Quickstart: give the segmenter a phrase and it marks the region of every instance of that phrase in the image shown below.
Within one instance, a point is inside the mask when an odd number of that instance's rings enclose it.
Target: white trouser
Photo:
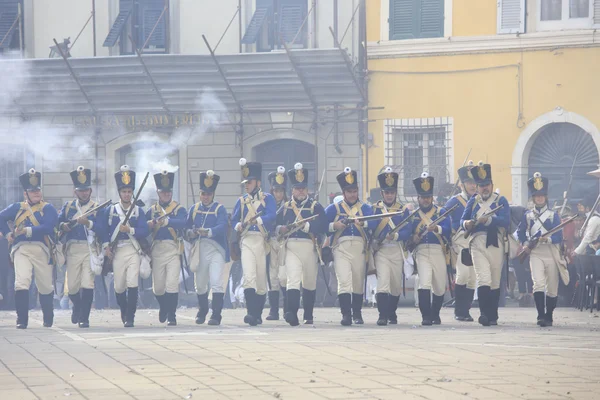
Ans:
[[[442,249],[442,245],[438,244],[419,244],[415,252],[416,254],[416,261],[419,278],[418,289],[431,290],[434,295],[441,296],[445,294],[446,284],[446,273],[447,269],[446,264],[446,258]]]
[[[154,294],[159,296],[168,293],[179,293],[179,280],[181,265],[179,250],[179,243],[174,240],[159,240],[153,242],[151,255],[152,265],[153,290]]]
[[[286,265],[284,261],[285,253],[282,248],[282,244],[274,239],[269,240],[270,248],[270,255],[269,270],[270,290],[274,291],[278,291],[281,287],[285,287],[287,278],[286,277]]]
[[[403,273],[404,257],[401,243],[397,242],[391,242],[386,241],[380,249],[375,253],[374,258],[376,267],[377,283],[377,293],[387,293],[393,296],[400,296],[402,290]]]
[[[87,241],[69,241],[66,246],[66,261],[67,279],[68,294],[73,295],[77,294],[81,288],[88,289],[93,289],[94,285],[95,275],[91,269],[90,256],[90,248]]]
[[[540,244],[532,250],[530,257],[530,265],[532,276],[534,292],[542,292],[546,291],[547,296],[554,297],[558,296],[559,278],[559,267],[557,263],[560,259],[560,252],[557,245],[553,244]]]
[[[119,294],[125,292],[129,288],[137,288],[138,286],[140,266],[141,260],[138,252],[130,241],[128,240],[119,243],[115,252],[113,260],[113,264],[114,286],[115,292]]]
[[[339,237],[338,243],[333,250],[334,266],[338,284],[338,294],[352,293],[363,294],[364,290],[365,277],[366,273],[366,260],[364,252],[365,243],[362,237],[352,236]]]
[[[244,280],[243,289],[255,289],[257,294],[262,295],[267,293],[266,262],[266,244],[265,240],[260,232],[250,231],[245,234],[240,243],[241,251],[241,258]]]
[[[197,266],[195,270],[195,283],[196,293],[200,295],[205,294],[210,290],[214,293],[224,293],[227,280],[224,280],[223,274],[225,261],[222,250],[219,245],[215,241],[208,239],[197,240],[194,246],[190,257]]]
[[[493,290],[498,289],[500,285],[502,271],[502,267],[504,262],[504,241],[502,236],[498,234],[498,243],[499,247],[490,246],[486,248],[487,234],[478,233],[471,240],[470,246],[472,259],[478,286],[489,286]]]
[[[13,256],[15,271],[15,290],[29,290],[32,279],[32,274],[35,274],[35,281],[39,293],[43,295],[49,294],[53,292],[53,266],[48,264],[49,260],[49,252],[43,244],[35,242],[25,242],[20,244],[18,248],[14,251]]]
[[[300,290],[300,287],[309,290],[316,290],[316,286],[318,269],[317,254],[311,239],[295,238],[289,238],[285,250],[285,264],[287,272],[287,290],[294,289]]]
[[[461,251],[465,248],[469,247],[468,239],[464,239],[464,232],[460,232],[454,236],[452,243],[452,247],[451,251],[454,253],[456,273],[456,285],[466,285],[468,289],[476,289],[476,284],[477,284],[475,271],[473,266],[467,266],[462,263]]]

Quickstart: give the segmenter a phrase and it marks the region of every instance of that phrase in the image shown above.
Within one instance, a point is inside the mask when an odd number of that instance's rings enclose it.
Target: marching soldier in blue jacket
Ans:
[[[411,222],[401,233],[401,239],[412,242],[415,247],[413,255],[419,278],[418,296],[419,302],[419,308],[422,315],[422,325],[427,326],[441,324],[440,313],[446,288],[447,274],[446,250],[451,234],[451,223],[450,218],[446,218],[439,222],[435,221],[444,213],[445,209],[433,204],[433,197],[434,179],[425,172],[420,177],[413,180],[418,196],[419,210]]]
[[[189,260],[190,268],[195,274],[195,286],[198,300],[199,310],[196,317],[196,324],[204,324],[209,309],[208,304],[209,289],[212,290],[212,314],[207,325],[219,326],[222,319],[222,311],[227,282],[223,277],[223,270],[226,263],[230,261],[230,256],[227,235],[229,226],[226,208],[214,200],[215,194],[220,178],[213,170],[200,173],[200,201],[190,208],[186,225],[188,239],[193,245]]]
[[[178,303],[180,269],[182,264],[183,246],[182,230],[185,226],[187,218],[186,209],[173,200],[173,189],[175,174],[167,171],[163,171],[154,175],[154,179],[159,201],[147,210],[146,217],[150,231],[153,291],[159,304],[159,322],[164,323],[168,318],[168,325],[173,326],[177,325],[176,318],[176,311]]]
[[[461,221],[461,226],[467,231],[471,232],[469,246],[478,285],[477,292],[480,311],[479,323],[484,326],[497,325],[498,315],[498,307],[500,295],[500,283],[506,250],[505,235],[510,223],[510,211],[508,202],[506,198],[494,192],[492,178],[491,165],[481,162],[470,171],[477,185],[477,194],[470,199],[465,208]],[[485,214],[501,206],[503,207],[493,215]]]
[[[51,327],[53,323],[53,271],[52,250],[53,244],[51,240],[58,218],[56,209],[49,203],[43,201],[41,187],[41,174],[33,168],[18,178],[24,190],[24,202],[15,203],[0,212],[0,237],[5,237],[12,246],[10,253],[14,264],[15,274],[15,306],[17,314],[17,329],[26,329],[28,325],[29,293],[33,272],[39,295],[39,299],[43,314],[43,327]],[[11,231],[8,225],[9,221],[13,222],[15,228]]]
[[[268,294],[270,307],[269,315],[265,318],[268,320],[279,320],[279,291],[282,291],[284,303],[284,312],[285,314],[286,296],[286,269],[282,259],[281,244],[273,234],[269,239],[270,250],[268,262],[268,276],[270,287]],[[271,172],[268,176],[270,186],[270,190],[276,202],[276,210],[281,214],[281,209],[283,205],[287,200],[286,190],[287,188],[287,178],[284,166],[279,166],[276,172]]]
[[[475,166],[472,160],[466,166],[462,167],[458,170],[461,192],[450,199],[443,208],[448,209],[456,205],[458,205],[451,215],[452,229],[452,244],[451,249],[456,270],[455,289],[455,307],[454,311],[456,320],[470,322],[474,321],[469,312],[473,300],[476,287],[476,276],[473,266],[467,266],[462,262],[461,255],[462,250],[469,247],[468,240],[464,238],[464,231],[460,225],[461,218],[467,203],[472,196],[476,193],[477,187],[470,170]]]
[[[91,186],[92,180],[92,174],[90,170],[80,166],[70,174],[74,187],[76,199],[66,202],[58,216],[59,229],[65,237],[64,241],[68,288],[69,297],[73,304],[71,322],[82,328],[89,328],[89,316],[93,300],[95,274],[101,274],[102,266],[98,256],[95,233],[97,212],[87,216],[82,215],[98,206],[91,198],[92,190]],[[71,221],[76,221],[74,227]],[[57,246],[62,246],[62,243],[57,243]]]
[[[323,207],[315,200],[309,197],[307,188],[308,172],[301,163],[296,163],[294,168],[287,172],[289,180],[292,185],[292,199],[286,202],[282,211],[277,217],[277,231],[278,238],[284,237],[281,247],[287,278],[287,292],[285,320],[292,326],[300,325],[297,314],[300,304],[300,286],[302,286],[302,300],[304,312],[304,324],[313,324],[314,317],[313,312],[316,295],[316,288],[318,271],[317,236],[325,232],[327,224]],[[314,215],[318,217],[294,227],[290,226]]]
[[[401,212],[405,213],[391,217],[387,217],[369,222],[369,227],[373,233],[372,244],[381,241],[379,248],[373,247],[374,259],[377,277],[377,287],[376,300],[379,313],[377,325],[384,326],[388,324],[397,324],[397,317],[396,312],[402,288],[403,279],[404,251],[403,245],[398,231],[392,235],[391,232],[410,214],[397,199],[398,174],[392,171],[392,167],[388,167],[378,175],[378,179],[382,194],[382,199],[373,206],[373,215]]]
[[[259,162],[248,162],[243,158],[239,161],[246,193],[237,200],[233,213],[231,222],[240,237],[241,259],[243,274],[243,283],[247,312],[244,322],[252,326],[262,323],[262,312],[266,300],[267,284],[266,260],[268,247],[268,238],[274,227],[276,215],[276,205],[273,196],[262,191],[260,185],[262,166]]]
[[[330,237],[329,239],[333,254],[335,271],[338,282],[338,296],[342,317],[341,324],[346,327],[353,323],[358,324],[365,324],[362,315],[362,309],[367,258],[368,234],[368,224],[364,221],[352,222],[349,218],[372,215],[372,207],[359,200],[357,177],[357,172],[347,166],[342,173],[338,174],[336,178],[343,193],[343,201],[331,204],[325,209]]]
[[[560,270],[566,270],[566,263],[560,251],[560,247],[563,241],[562,229],[545,238],[540,236],[559,225],[561,221],[559,213],[548,208],[547,198],[548,190],[548,178],[543,177],[537,171],[532,178],[528,180],[528,185],[534,204],[534,208],[525,212],[518,228],[518,238],[526,253],[530,254],[530,262],[533,284],[534,299],[538,314],[536,323],[540,326],[552,326],[553,320],[553,312],[557,303]],[[539,237],[538,245],[531,251],[528,246],[529,241]]]
[[[136,173],[125,164],[115,175],[120,201],[112,206],[108,207],[102,217],[101,237],[105,251],[105,256],[112,259],[114,279],[114,287],[118,305],[121,311],[121,318],[125,327],[133,327],[138,297],[138,284],[140,272],[141,256],[141,248],[138,240],[144,239],[150,234],[145,213],[142,208],[132,203],[135,186]],[[127,224],[122,224],[130,207],[135,207]],[[117,241],[116,251],[113,253],[109,244]]]

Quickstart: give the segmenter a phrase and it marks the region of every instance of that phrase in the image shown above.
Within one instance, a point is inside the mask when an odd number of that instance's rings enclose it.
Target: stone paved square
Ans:
[[[70,324],[70,312],[57,309],[54,328],[42,328],[40,311],[31,311],[29,328],[23,332],[15,329],[15,312],[0,312],[0,399],[194,399],[496,399],[598,399],[600,391],[600,319],[598,314],[563,308],[557,309],[554,328],[535,327],[535,310],[531,308],[501,308],[499,326],[484,328],[475,323],[458,323],[452,319],[452,309],[442,309],[442,326],[421,328],[419,311],[409,307],[398,309],[399,325],[376,327],[376,309],[364,309],[365,325],[345,328],[339,325],[339,309],[315,309],[316,325],[291,328],[283,321],[265,321],[260,327],[248,327],[242,323],[244,310],[224,310],[223,326],[194,325],[195,309],[179,309],[177,327],[167,327],[157,322],[157,310],[138,309],[135,329],[123,329],[117,310],[92,311],[90,329],[84,330]]]

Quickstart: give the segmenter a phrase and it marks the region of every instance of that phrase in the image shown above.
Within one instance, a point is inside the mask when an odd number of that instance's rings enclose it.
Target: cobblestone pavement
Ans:
[[[436,327],[415,326],[421,319],[414,308],[398,309],[399,325],[378,328],[375,324],[377,310],[369,309],[364,312],[366,325],[343,328],[339,324],[339,312],[335,309],[315,309],[316,325],[291,328],[282,321],[265,321],[261,327],[248,327],[242,323],[243,310],[224,310],[224,325],[217,327],[194,325],[195,309],[178,310],[178,327],[167,327],[158,323],[156,310],[138,310],[135,329],[123,329],[117,310],[92,312],[91,329],[85,330],[71,325],[69,311],[57,311],[54,328],[42,328],[40,311],[31,311],[29,330],[15,330],[15,313],[0,311],[0,399],[146,399],[363,399],[544,399],[598,399],[600,391],[600,318],[595,314],[568,309],[557,309],[554,328],[535,327],[535,309],[501,308],[500,326],[484,328],[474,323],[457,323],[452,318],[452,310],[442,310],[443,325]]]

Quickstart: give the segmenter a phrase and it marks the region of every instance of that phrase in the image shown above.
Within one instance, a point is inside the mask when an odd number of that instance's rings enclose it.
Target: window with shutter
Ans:
[[[9,49],[14,47],[18,47],[18,35],[16,34],[18,30],[18,23],[16,23],[18,15],[18,0],[0,0],[0,49]],[[12,46],[13,38],[15,38],[16,46]]]
[[[525,33],[525,0],[497,0],[498,9],[497,18],[497,33]]]
[[[157,48],[166,48],[166,13],[163,14],[165,4],[163,0],[153,0],[145,2],[140,12],[141,16],[142,27],[141,31],[142,35],[140,42],[140,46],[147,42],[146,48],[153,46]]]
[[[256,9],[242,39],[243,44],[256,44],[256,51],[270,51],[276,48],[283,48],[282,40],[289,45],[293,42],[294,47],[305,47],[307,42],[307,25],[303,23],[307,15],[307,8],[308,2],[304,0],[256,0]]]
[[[595,26],[600,26],[600,0],[594,0],[593,9],[593,21]]]
[[[126,25],[129,20],[132,13],[133,7],[133,0],[121,0],[119,4],[119,13],[116,18],[103,44],[104,47],[113,47],[117,42]]]
[[[396,40],[422,38],[444,37],[444,0],[390,0],[389,19],[389,36],[390,40]]]

